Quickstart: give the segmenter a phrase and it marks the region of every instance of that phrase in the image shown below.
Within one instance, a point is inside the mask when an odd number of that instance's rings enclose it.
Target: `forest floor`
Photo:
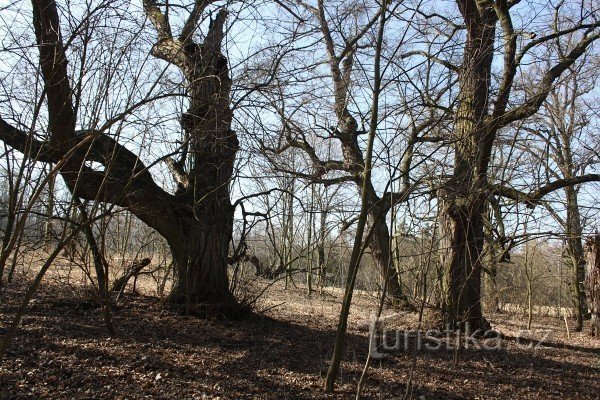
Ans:
[[[351,314],[345,360],[333,395],[327,395],[322,388],[332,350],[342,290],[328,288],[307,298],[305,287],[284,289],[282,282],[272,285],[255,306],[263,313],[243,323],[183,316],[172,310],[157,296],[127,294],[112,313],[118,335],[111,337],[104,326],[101,310],[90,301],[89,291],[81,287],[47,283],[42,285],[0,365],[0,399],[351,399],[355,397],[356,385],[368,353],[368,329],[370,317],[377,307],[377,297],[365,292],[357,292]],[[586,333],[573,333],[573,320],[569,340],[563,319],[535,316],[533,330],[522,336],[526,318],[501,314],[490,317],[492,325],[504,335],[499,348],[486,350],[473,344],[459,350],[444,347],[436,351],[424,349],[387,354],[382,360],[373,360],[366,382],[364,399],[401,399],[405,395],[412,365],[412,383],[407,398],[423,399],[597,399],[600,392],[600,341],[589,338]],[[0,339],[21,301],[26,285],[10,284],[0,291]],[[416,329],[418,325],[417,313],[397,313],[386,321],[386,329]],[[268,281],[258,281],[255,288],[266,287]],[[541,346],[535,345],[545,336]],[[394,312],[386,309],[384,316]]]

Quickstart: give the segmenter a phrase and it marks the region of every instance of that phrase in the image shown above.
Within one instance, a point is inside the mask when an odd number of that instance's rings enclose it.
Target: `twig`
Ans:
[[[568,322],[567,317],[568,316],[564,315],[563,316],[566,328],[568,340],[571,340],[571,337]]]

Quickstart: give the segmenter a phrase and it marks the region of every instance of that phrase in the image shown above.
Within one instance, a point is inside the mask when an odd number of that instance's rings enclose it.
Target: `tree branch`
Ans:
[[[401,59],[409,58],[415,55],[420,55],[445,67],[454,72],[458,73],[460,69],[459,67],[455,65],[448,61],[441,59],[422,50],[416,50],[405,53],[401,55]]]
[[[158,40],[160,41],[168,39],[172,39],[172,33],[170,25],[167,16],[163,14],[158,5],[158,2],[153,0],[143,0],[144,9],[150,21],[156,29],[158,36]]]
[[[497,128],[501,128],[515,121],[521,120],[529,117],[537,112],[547,97],[556,79],[578,59],[594,41],[600,38],[600,31],[585,37],[572,49],[570,53],[554,66],[547,71],[538,85],[539,88],[536,94],[524,103],[508,111],[499,118],[494,121]]]
[[[156,227],[157,216],[169,211],[172,207],[175,197],[166,192],[155,183],[148,169],[136,155],[112,138],[97,131],[83,133],[68,141],[68,145],[56,147],[46,142],[39,141],[25,131],[15,128],[0,117],[0,140],[16,150],[28,155],[36,161],[61,164],[60,171],[75,195],[87,200],[107,202],[130,209],[137,216],[149,225]],[[96,161],[105,166],[104,171],[96,171],[84,165],[84,161]],[[77,160],[78,170],[72,170],[69,166],[73,160]]]
[[[510,187],[503,186],[500,184],[492,185],[491,189],[492,193],[498,195],[520,202],[524,202],[528,207],[533,208],[540,203],[543,197],[552,192],[566,187],[589,182],[600,181],[600,174],[588,174],[571,178],[559,179],[530,192],[526,193]]]
[[[34,28],[39,51],[40,67],[43,76],[48,107],[48,130],[51,134],[51,144],[56,145],[66,141],[73,136],[75,128],[75,113],[71,96],[72,92],[67,71],[67,60],[62,39],[56,3],[52,0],[32,1]]]
[[[195,0],[194,6],[188,17],[186,21],[179,37],[179,41],[185,44],[191,39],[193,34],[197,28],[200,18],[204,10],[211,2],[210,0]]]
[[[517,69],[517,64],[515,58],[517,47],[517,36],[514,31],[512,20],[509,11],[509,6],[505,0],[501,0],[494,3],[494,8],[503,31],[504,49],[504,62],[502,78],[499,88],[499,93],[494,105],[493,113],[494,119],[504,113],[507,106]]]

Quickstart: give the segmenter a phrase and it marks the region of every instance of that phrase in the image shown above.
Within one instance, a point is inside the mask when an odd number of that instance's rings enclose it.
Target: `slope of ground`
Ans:
[[[345,360],[335,395],[326,395],[322,388],[332,348],[341,295],[341,290],[327,289],[308,298],[301,287],[284,290],[282,283],[271,286],[257,305],[265,313],[246,322],[227,322],[182,316],[171,310],[157,297],[138,295],[126,295],[112,315],[119,335],[111,338],[104,327],[100,309],[89,302],[89,294],[76,288],[47,283],[41,288],[0,366],[0,399],[352,399],[368,350],[367,343],[369,315],[376,309],[377,299],[368,293],[358,293],[352,313]],[[396,352],[372,363],[364,394],[367,399],[398,399],[404,396],[412,364],[414,368],[413,381],[408,397],[421,399],[595,399],[600,391],[600,342],[574,332],[567,339],[564,321],[553,318],[536,317],[536,332],[529,332],[525,341],[520,332],[524,321],[499,314],[492,324],[505,335],[501,348],[493,350],[478,349],[473,346],[456,350]],[[7,326],[22,297],[24,286],[12,285],[0,291],[0,327]],[[417,326],[416,313],[397,315],[390,320],[397,328],[413,328]],[[546,334],[543,346],[533,346]]]

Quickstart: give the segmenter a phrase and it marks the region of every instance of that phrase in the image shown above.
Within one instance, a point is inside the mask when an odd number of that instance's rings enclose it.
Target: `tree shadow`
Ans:
[[[54,397],[60,392],[67,398],[77,398],[80,390],[86,390],[98,398],[126,397],[134,399],[148,397],[170,399],[218,396],[234,399],[352,399],[369,348],[366,334],[348,333],[344,362],[334,395],[326,394],[322,388],[335,338],[335,332],[301,320],[288,321],[261,316],[243,322],[203,319],[183,316],[173,312],[158,299],[139,296],[131,299],[113,315],[119,335],[112,339],[104,328],[100,310],[66,305],[60,307],[39,303],[28,314],[8,355],[7,369],[18,376],[0,382],[0,390],[11,398],[27,398],[30,388],[17,385],[28,372],[60,377],[50,385]],[[418,351],[413,398],[440,399],[463,399],[484,396],[494,389],[501,398],[525,388],[538,391],[546,397],[586,398],[598,388],[597,378],[600,368],[581,364],[571,360],[551,358],[540,352],[502,348],[497,350],[463,349],[457,352],[459,363],[455,363],[455,351]],[[374,361],[366,382],[365,399],[403,397],[413,352],[390,354],[380,361]],[[595,349],[551,343],[550,351],[569,351],[578,354],[597,354]],[[108,384],[104,385],[105,376],[111,376]],[[571,394],[563,393],[568,386]]]

